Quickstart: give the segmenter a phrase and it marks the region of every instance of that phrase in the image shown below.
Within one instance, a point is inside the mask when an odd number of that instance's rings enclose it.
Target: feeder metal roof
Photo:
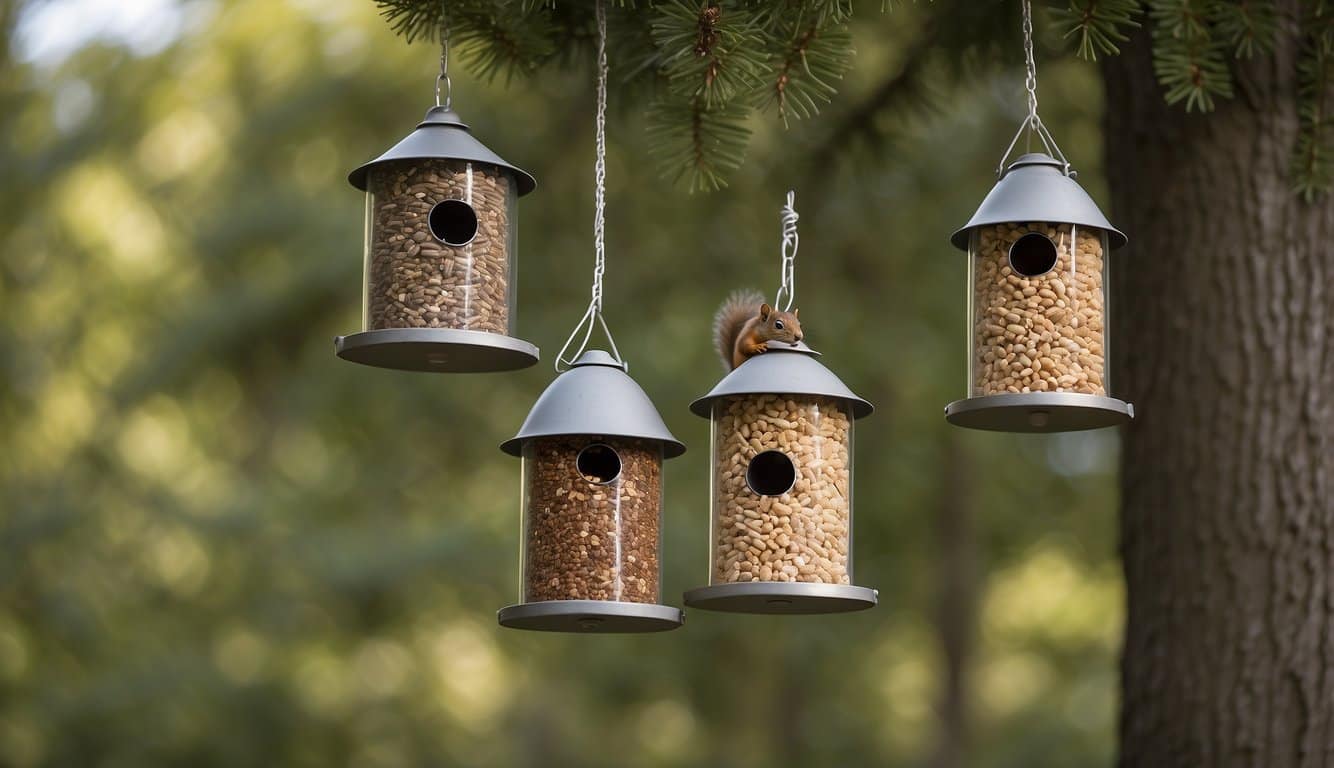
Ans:
[[[770,340],[767,344],[769,352],[753,356],[727,375],[706,395],[690,404],[690,410],[697,415],[709,418],[713,401],[725,397],[741,395],[768,394],[825,396],[847,400],[850,404],[853,418],[857,420],[873,412],[872,404],[856,395],[831,371],[815,359],[819,354],[802,343],[791,344]]]
[[[650,399],[614,358],[603,350],[591,350],[582,354],[567,371],[557,376],[535,403],[518,433],[501,445],[502,451],[520,457],[524,442],[541,437],[587,435],[647,439],[662,442],[664,458],[673,458],[684,453],[686,447],[671,434]]]
[[[535,190],[536,182],[531,175],[505,161],[471,135],[469,128],[454,111],[442,106],[431,107],[413,132],[377,158],[359,167],[350,173],[348,179],[353,186],[363,191],[367,190],[367,179],[370,169],[390,162],[410,160],[433,160],[448,159],[489,164],[506,170],[514,174],[518,197]]]
[[[1111,249],[1126,245],[1127,237],[1114,228],[1084,189],[1072,177],[1066,175],[1063,163],[1043,153],[1030,153],[1022,156],[1012,163],[983,201],[967,225],[951,235],[951,244],[960,249],[968,249],[970,231],[976,227],[1006,223],[1041,222],[1066,223],[1107,230]]]

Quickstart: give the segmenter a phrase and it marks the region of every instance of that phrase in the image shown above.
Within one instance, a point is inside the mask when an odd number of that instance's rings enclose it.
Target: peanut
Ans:
[[[1071,266],[1071,225],[1032,223],[983,226],[975,235],[972,384],[971,396],[1048,391],[1104,395],[1106,391],[1105,362],[1105,299],[1102,231],[1076,227],[1077,246]],[[1029,278],[1015,273],[1007,260],[1011,244],[1029,231],[1048,235],[1057,246],[1057,265],[1049,272]]]
[[[373,196],[367,266],[366,321],[368,330],[395,328],[454,328],[508,334],[512,299],[510,267],[510,213],[515,193],[509,176],[492,167],[458,161],[439,160],[433,161],[406,161],[371,170],[369,190]],[[477,233],[469,244],[453,247],[436,238],[430,230],[429,215],[436,203],[452,199],[469,203],[477,215]]]
[[[851,505],[851,423],[845,402],[830,398],[763,394],[727,398],[715,403],[713,570],[713,583],[762,581],[849,584]],[[747,481],[748,465],[757,454],[770,450],[783,452],[792,462],[797,472],[792,488],[779,496],[763,496],[751,489]]]
[[[659,565],[661,490],[661,448],[656,442],[621,438],[560,437],[535,439],[524,447],[525,516],[523,577],[525,602],[574,599],[653,603],[659,602]],[[621,462],[620,475],[605,484],[579,473],[577,462],[578,452],[591,443],[603,443],[614,448]]]

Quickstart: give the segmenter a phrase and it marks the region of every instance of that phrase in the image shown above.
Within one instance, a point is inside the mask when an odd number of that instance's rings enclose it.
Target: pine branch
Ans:
[[[674,93],[690,99],[701,98],[706,109],[723,107],[736,98],[757,88],[768,69],[763,50],[759,45],[760,33],[752,14],[743,9],[724,10],[714,1],[701,8],[684,0],[670,0],[660,7],[650,26],[653,43],[663,54],[662,71]]]
[[[1141,14],[1141,2],[1137,0],[1069,0],[1068,8],[1053,8],[1056,29],[1065,37],[1078,36],[1079,40],[1078,52],[1081,57],[1095,61],[1099,52],[1110,55],[1120,54],[1118,43],[1128,39],[1126,29],[1140,27],[1137,17]]]
[[[849,67],[853,53],[850,34],[843,23],[844,18],[838,3],[831,2],[807,15],[797,15],[790,21],[780,22],[787,30],[786,40],[775,52],[776,60],[763,104],[768,107],[776,108],[784,125],[788,125],[789,117],[808,118],[818,114],[820,104],[830,102],[837,90],[831,81],[840,80]]]
[[[784,123],[813,116],[832,99],[851,62],[851,0],[607,0],[624,10],[609,17],[614,82],[640,98],[651,93],[650,130],[661,143],[655,155],[692,190],[721,188],[727,174],[739,167],[750,134],[745,124],[754,109],[775,109]],[[1217,99],[1234,95],[1230,61],[1272,52],[1281,19],[1275,0],[1053,0],[1053,26],[1067,38],[1076,38],[1079,56],[1115,55],[1131,30],[1143,24],[1146,7],[1152,28],[1155,73],[1168,103],[1182,103],[1187,110],[1212,111]],[[439,38],[444,15],[462,61],[485,78],[531,76],[547,67],[585,67],[594,44],[589,2],[547,0],[375,0],[392,29],[409,41]],[[1334,53],[1330,21],[1332,0],[1305,0],[1300,21],[1304,41],[1299,67],[1302,130],[1294,152],[1294,175],[1299,192],[1308,198],[1334,186]],[[940,39],[943,45],[959,44],[959,54],[995,40],[999,2],[974,2],[936,2],[932,10],[953,33]],[[917,86],[905,80],[886,85],[892,95],[912,93]],[[899,0],[880,0],[880,11],[889,12]],[[903,77],[922,78],[920,66]],[[876,129],[869,122],[858,131]]]
[[[1325,0],[1307,3],[1304,29],[1308,30],[1298,64],[1299,90],[1299,116],[1301,128],[1294,153],[1293,170],[1296,192],[1309,203],[1326,194],[1334,185],[1334,6]]]
[[[652,141],[651,153],[663,171],[674,183],[686,179],[689,191],[710,191],[727,187],[726,178],[742,164],[751,132],[744,126],[748,110],[736,105],[711,108],[705,105],[702,98],[697,97],[686,102],[668,100],[657,103],[650,111],[648,135]]]
[[[1278,13],[1272,0],[1238,0],[1234,2],[1220,2],[1215,5],[1213,20],[1221,37],[1233,44],[1235,58],[1252,58],[1257,50],[1267,53],[1272,50],[1277,27]]]
[[[1151,0],[1150,13],[1154,23],[1154,72],[1166,90],[1165,98],[1169,105],[1184,101],[1188,110],[1213,111],[1215,97],[1230,98],[1233,94],[1232,79],[1225,55],[1229,43],[1219,38],[1209,21],[1217,17],[1219,0]]]

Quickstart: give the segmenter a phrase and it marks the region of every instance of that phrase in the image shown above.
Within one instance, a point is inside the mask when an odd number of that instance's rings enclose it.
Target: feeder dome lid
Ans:
[[[517,196],[522,196],[534,190],[536,183],[532,176],[502,159],[472,135],[469,128],[453,110],[441,105],[430,108],[415,130],[379,157],[359,167],[350,173],[348,179],[353,186],[363,191],[367,190],[368,172],[374,167],[396,161],[447,159],[490,164],[508,171],[515,176]]]
[[[647,439],[662,442],[663,458],[673,458],[685,453],[685,446],[671,434],[648,396],[611,355],[602,350],[590,350],[585,352],[549,385],[534,405],[518,433],[500,446],[503,451],[515,456],[521,456],[523,444],[528,440],[543,437],[585,435]]]
[[[967,250],[969,243],[969,232],[976,227],[1005,223],[1045,222],[1074,224],[1108,231],[1110,248],[1119,248],[1127,244],[1126,236],[1114,228],[1084,189],[1067,173],[1065,164],[1043,153],[1029,153],[1020,157],[1010,165],[985,198],[967,225],[950,236],[954,247]]]
[[[854,420],[870,415],[873,410],[872,404],[856,395],[831,371],[815,359],[819,354],[801,342],[794,344],[776,341],[768,341],[768,352],[751,357],[721,380],[707,395],[692,402],[690,408],[693,413],[706,418],[710,416],[713,401],[730,396],[760,394],[811,395],[843,399],[849,402]]]

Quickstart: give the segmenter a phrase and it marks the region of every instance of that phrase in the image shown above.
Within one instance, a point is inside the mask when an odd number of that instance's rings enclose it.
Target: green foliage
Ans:
[[[767,84],[764,104],[776,110],[786,127],[789,117],[808,118],[818,114],[821,104],[828,104],[837,91],[832,81],[840,78],[850,65],[853,52],[850,36],[844,24],[852,10],[837,2],[824,2],[799,12],[771,10],[768,15],[771,38],[772,73]]]
[[[1150,0],[1150,13],[1154,23],[1154,72],[1165,89],[1165,98],[1170,105],[1184,101],[1187,110],[1212,111],[1215,97],[1231,98],[1232,94],[1232,79],[1226,58],[1228,41],[1220,35],[1213,23],[1220,0]]]
[[[1294,154],[1294,174],[1297,192],[1309,202],[1326,193],[1334,186],[1334,5],[1326,0],[1315,0],[1304,5],[1303,27],[1306,31],[1303,53],[1299,63],[1299,111],[1302,127]]]
[[[1127,41],[1126,29],[1140,26],[1137,19],[1141,12],[1142,3],[1138,0],[1070,0],[1068,7],[1057,7],[1053,9],[1054,25],[1066,37],[1076,36],[1079,40],[1078,49],[1079,55],[1090,60],[1096,60],[1098,52],[1114,55],[1120,52],[1117,43]]]
[[[1272,50],[1278,15],[1273,0],[1243,0],[1239,2],[1219,2],[1215,4],[1213,20],[1221,37],[1231,42],[1234,48],[1234,55],[1240,59],[1250,59],[1258,51],[1266,54]]]
[[[1187,110],[1212,111],[1218,98],[1232,98],[1234,90],[1230,59],[1248,59],[1271,52],[1280,17],[1273,0],[1151,0],[1147,3],[1153,28],[1155,74],[1164,89],[1164,97],[1169,104],[1183,104]],[[1303,50],[1296,66],[1301,90],[1300,114],[1302,126],[1293,150],[1293,172],[1297,191],[1308,201],[1334,188],[1334,136],[1330,117],[1331,101],[1330,13],[1327,0],[1312,0],[1302,5]],[[1143,4],[1137,0],[1070,0],[1068,5],[1054,9],[1056,27],[1066,36],[1078,37],[1078,54],[1087,59],[1120,52],[1116,43],[1126,40],[1126,30],[1137,25]]]
[[[754,0],[668,0],[649,4],[613,3],[622,9],[609,17],[612,77],[628,89],[650,92],[651,132],[661,142],[654,152],[666,175],[682,181],[691,191],[724,187],[727,175],[740,166],[750,131],[746,124],[757,111],[775,112],[782,123],[813,116],[830,101],[854,54],[846,25],[852,13],[851,0],[785,0],[777,3]],[[483,77],[529,75],[555,63],[569,63],[575,50],[587,50],[593,41],[588,2],[482,1],[376,0],[394,30],[410,40],[440,35],[442,14],[447,14],[451,41],[458,41],[468,63]]]
[[[620,0],[621,12],[612,15],[613,71],[627,94],[647,93],[653,134],[660,142],[654,153],[665,175],[693,190],[719,189],[742,162],[756,113],[775,114],[782,125],[815,116],[835,98],[854,53],[848,26],[854,11],[852,0],[665,0],[637,3]],[[1129,33],[1147,20],[1152,28],[1154,71],[1168,102],[1192,111],[1213,111],[1217,100],[1233,97],[1232,61],[1271,53],[1279,21],[1275,0],[1062,0],[1051,9],[1051,24],[1063,37],[1074,39],[1081,58],[1118,54]],[[376,0],[394,29],[409,40],[438,33],[443,12],[470,63],[483,77],[531,75],[554,63],[568,64],[592,44],[590,1],[512,0]],[[1294,150],[1295,182],[1304,195],[1316,194],[1334,185],[1334,161],[1329,154],[1328,99],[1319,88],[1327,82],[1328,56],[1321,53],[1328,22],[1321,0],[1310,0],[1303,21],[1307,42],[1298,69],[1303,85],[1302,130]],[[995,37],[1005,4],[980,4],[993,23],[976,27],[964,43],[976,49]],[[935,13],[961,15],[954,3],[937,2]],[[877,9],[884,15],[902,3],[882,0]],[[921,72],[927,68],[909,65],[908,71]]]

